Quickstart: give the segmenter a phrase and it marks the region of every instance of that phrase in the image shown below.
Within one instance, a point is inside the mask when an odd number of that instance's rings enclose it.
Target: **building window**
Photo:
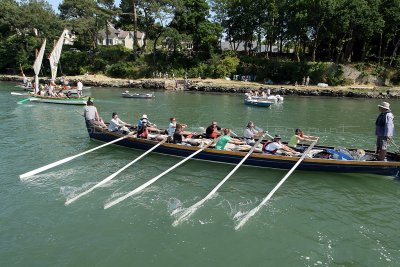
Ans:
[[[114,43],[112,41],[114,40],[111,39],[107,39],[106,45],[111,45]]]

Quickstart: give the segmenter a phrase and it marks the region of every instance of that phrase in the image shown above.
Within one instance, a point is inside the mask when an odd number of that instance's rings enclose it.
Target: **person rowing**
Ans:
[[[175,117],[171,117],[167,132],[168,132],[168,138],[171,142],[173,140],[173,136],[176,130],[177,126],[178,125]],[[180,123],[180,125],[182,128],[183,129],[187,127],[187,125],[185,124]],[[187,132],[186,134],[188,134]]]
[[[301,141],[304,142],[317,142],[319,139],[320,138],[316,136],[306,135],[304,133],[301,129],[297,128],[295,131],[295,133],[291,138],[288,144],[289,147],[299,152],[303,152],[305,148],[303,147],[298,146],[298,145]]]
[[[222,128],[218,126],[216,121],[213,121],[210,126],[209,125],[206,129],[206,138],[211,139],[216,138],[221,133],[217,132],[224,128]]]
[[[255,137],[261,136],[263,132],[262,130],[258,131],[255,128],[255,126],[253,122],[251,121],[249,121],[243,134],[244,141],[245,141],[247,145],[255,146],[253,145],[257,142],[254,140],[254,136]]]
[[[281,143],[281,136],[279,135],[275,135],[273,139],[268,141],[265,143],[264,144],[262,149],[263,153],[267,154],[286,155],[297,155],[300,153],[296,151],[285,145]]]
[[[108,127],[108,130],[112,132],[116,132],[129,133],[129,129],[127,128],[128,124],[124,122],[119,118],[117,113],[113,111],[112,116],[112,117]]]
[[[230,133],[231,133],[230,129],[224,128],[226,129],[223,129],[224,136],[223,136],[220,138],[219,139],[215,146],[215,149],[220,150],[224,150],[228,142],[236,145],[244,144],[246,143],[242,141],[237,139],[231,138]]]
[[[145,114],[143,114],[141,118],[138,121],[137,127],[138,131],[143,126],[141,125],[145,122],[146,123],[146,127],[148,131],[155,131],[159,133],[160,131],[157,127],[157,125],[153,123],[151,123],[148,119],[147,115]]]

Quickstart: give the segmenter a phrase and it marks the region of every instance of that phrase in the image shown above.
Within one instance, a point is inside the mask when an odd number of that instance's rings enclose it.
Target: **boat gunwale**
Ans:
[[[347,160],[326,159],[318,158],[305,158],[303,162],[320,164],[337,165],[352,165],[356,166],[387,167],[400,167],[400,162],[394,161],[369,161]],[[254,158],[276,160],[296,163],[299,158],[295,157],[276,155],[265,154],[258,152],[251,154],[249,158]],[[244,157],[249,151],[235,151],[219,150],[211,148],[208,148],[203,151],[204,152],[215,154],[228,155],[233,156]],[[172,148],[187,151],[196,151],[202,148],[201,147],[193,146],[189,146],[177,144],[169,143],[165,143],[161,145],[161,147]],[[125,139],[134,142],[142,143],[154,145],[160,142],[156,140],[143,139],[134,137],[128,137]],[[117,138],[124,136],[125,135],[114,132],[107,132],[107,130],[103,131],[103,129],[99,128],[94,128],[100,130],[95,133],[105,134]],[[162,154],[168,155],[168,153],[164,153]]]

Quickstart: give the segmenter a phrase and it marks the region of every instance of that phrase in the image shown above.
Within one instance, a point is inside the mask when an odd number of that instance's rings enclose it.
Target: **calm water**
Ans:
[[[400,266],[400,240],[398,234],[400,215],[400,183],[390,177],[356,174],[321,173],[296,171],[277,192],[268,204],[239,231],[234,230],[241,215],[255,207],[284,176],[287,171],[242,167],[226,182],[215,197],[210,200],[187,221],[175,228],[171,224],[176,218],[175,211],[188,207],[207,195],[230,171],[234,166],[198,161],[189,161],[162,178],[143,192],[107,210],[102,209],[105,203],[135,188],[178,162],[178,158],[151,154],[116,177],[113,181],[66,207],[64,201],[87,189],[125,165],[143,152],[111,146],[87,155],[22,182],[17,178],[20,174],[99,145],[88,138],[82,117],[78,113],[84,108],[78,107],[35,103],[16,104],[22,97],[11,96],[9,92],[18,90],[10,83],[0,83],[0,173],[1,199],[0,218],[0,266]],[[123,90],[98,88],[86,91],[93,96],[102,117],[108,120],[114,110],[124,121],[135,122],[143,112],[160,127],[166,126],[170,115],[194,128],[205,127],[213,120],[240,133],[248,120],[252,120],[261,127],[289,139],[294,128],[301,127],[308,133],[320,135],[323,143],[338,146],[372,148],[374,143],[373,129],[379,100],[327,98],[286,97],[284,103],[268,109],[244,106],[241,96],[156,91],[156,100],[123,99],[119,96]],[[400,113],[400,104],[391,100],[395,116]]]

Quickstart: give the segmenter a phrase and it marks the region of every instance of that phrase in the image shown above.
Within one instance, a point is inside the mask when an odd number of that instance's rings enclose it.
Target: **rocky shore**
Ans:
[[[380,87],[360,85],[333,87],[306,86],[283,85],[264,85],[260,83],[236,81],[231,81],[220,79],[188,79],[190,80],[178,79],[174,80],[170,79],[146,79],[134,80],[110,78],[102,75],[75,76],[67,77],[71,85],[75,85],[80,79],[85,86],[98,87],[133,88],[137,88],[167,90],[182,90],[199,92],[222,93],[230,93],[243,94],[251,90],[263,90],[270,89],[271,94],[288,95],[315,96],[346,97],[373,98],[400,98],[400,88],[390,87]],[[0,81],[6,81],[21,82],[21,76],[0,75]],[[43,83],[49,81],[45,77],[39,80]]]

